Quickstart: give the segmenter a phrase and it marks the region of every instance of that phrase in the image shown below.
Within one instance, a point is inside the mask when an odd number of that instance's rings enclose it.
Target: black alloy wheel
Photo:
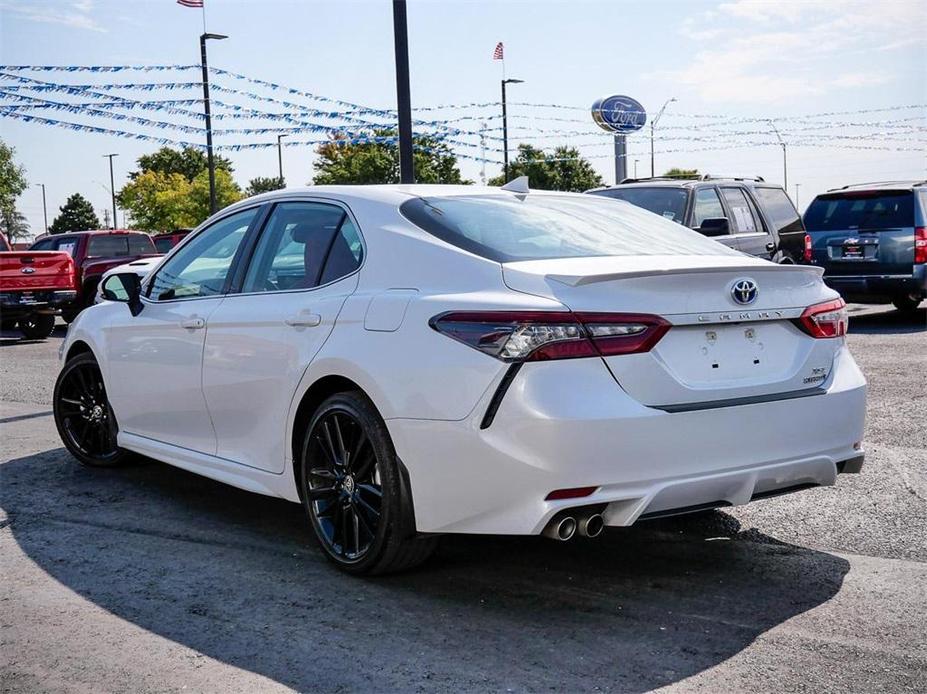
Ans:
[[[19,320],[18,326],[24,337],[30,340],[44,340],[53,332],[55,324],[55,315],[49,314],[33,313]]]
[[[123,461],[127,452],[117,446],[118,425],[107,397],[101,370],[92,354],[85,353],[76,356],[67,362],[59,375],[54,392],[53,406],[55,421],[59,434],[66,448],[81,462],[87,465],[102,467],[113,466]]]
[[[343,570],[356,574],[392,572],[412,567],[428,558],[435,546],[437,538],[417,536],[408,495],[404,494],[400,466],[384,423],[371,402],[359,391],[335,394],[323,403],[313,417],[304,440],[300,465],[301,496],[316,536],[327,557]]]

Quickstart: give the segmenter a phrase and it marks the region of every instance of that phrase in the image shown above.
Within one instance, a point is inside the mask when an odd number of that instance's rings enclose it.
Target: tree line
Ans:
[[[127,183],[117,193],[117,202],[127,215],[126,226],[151,231],[163,231],[196,226],[209,216],[209,186],[206,154],[195,148],[176,149],[163,147],[157,151],[139,157]],[[395,130],[378,129],[361,135],[370,136],[370,142],[349,141],[343,136],[335,136],[317,147],[311,185],[399,183],[399,155],[395,140]],[[603,184],[603,180],[574,147],[561,146],[547,151],[521,143],[509,165],[509,178],[527,175],[533,189],[580,192]],[[0,141],[0,226],[11,240],[28,237],[29,229],[24,216],[16,210],[15,201],[28,185],[23,167],[15,163],[14,150]],[[455,154],[441,139],[431,136],[416,136],[414,158],[416,181],[420,183],[471,184],[461,174]],[[244,190],[235,181],[231,161],[219,155],[215,160],[216,200],[220,208],[250,196],[285,187],[280,177],[260,177],[252,179]],[[90,202],[79,193],[73,193],[48,228],[50,233],[100,228],[100,222]],[[489,180],[489,185],[497,186],[503,183],[501,175]]]

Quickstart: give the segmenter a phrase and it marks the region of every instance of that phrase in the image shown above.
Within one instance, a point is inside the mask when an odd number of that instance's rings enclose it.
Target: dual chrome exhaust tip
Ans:
[[[582,537],[593,538],[601,534],[605,526],[604,519],[600,513],[584,514],[578,518],[570,515],[555,516],[545,528],[542,534],[546,537],[559,541],[568,541],[578,534]]]

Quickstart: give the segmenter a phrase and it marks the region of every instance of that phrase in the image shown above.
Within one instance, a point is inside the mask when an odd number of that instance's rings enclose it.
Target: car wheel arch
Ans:
[[[89,344],[82,340],[78,339],[73,342],[68,349],[65,360],[66,363],[75,357],[81,354],[88,353],[92,355],[96,358],[96,356]]]

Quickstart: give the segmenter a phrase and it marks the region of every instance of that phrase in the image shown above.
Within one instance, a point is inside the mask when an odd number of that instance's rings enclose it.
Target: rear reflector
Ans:
[[[914,261],[916,264],[927,263],[927,227],[915,227],[915,257]]]
[[[572,488],[556,490],[549,493],[545,498],[545,500],[559,500],[585,497],[590,496],[599,487],[593,486],[589,487]]]
[[[645,314],[520,311],[510,312],[450,312],[436,316],[430,320],[431,327],[440,332],[488,355],[507,362],[531,361],[629,354],[649,351],[671,327],[670,323],[657,316]]]
[[[834,338],[846,335],[848,324],[848,315],[845,302],[841,299],[834,300],[810,306],[806,309],[796,323],[803,331],[815,338]]]

